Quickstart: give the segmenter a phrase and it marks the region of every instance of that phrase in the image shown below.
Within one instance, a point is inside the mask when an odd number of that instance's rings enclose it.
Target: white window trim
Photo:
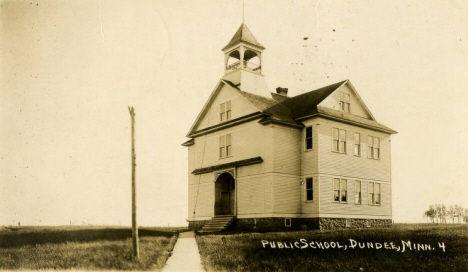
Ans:
[[[362,189],[363,185],[362,187],[363,182],[360,180],[355,180],[354,185],[354,204],[357,205],[362,205],[362,199],[363,201],[362,193]],[[356,183],[359,182],[360,184],[360,202],[358,203],[356,203]]]
[[[368,135],[367,146],[367,158],[371,159],[380,160],[381,156],[381,139],[378,137]],[[378,139],[379,145],[377,149],[374,145],[375,139]],[[376,154],[375,150],[378,149],[379,156],[377,159],[375,155]],[[372,146],[369,146],[369,138],[373,139],[372,140]],[[369,148],[371,148],[371,154],[369,154]]]
[[[362,146],[361,142],[362,144],[361,134],[359,133],[354,133],[353,146],[353,152],[354,156],[361,157],[362,151]],[[359,144],[356,144],[356,134],[359,135]],[[355,147],[358,146],[358,154],[356,154],[355,149],[356,151]]]
[[[344,111],[344,112],[351,112],[350,105],[350,99],[351,95],[348,93],[344,92],[340,92],[340,99],[339,104],[340,110]],[[348,106],[348,110],[346,111],[345,108],[346,103]],[[348,97],[349,99],[349,101],[347,103],[345,97]]]
[[[229,158],[232,157],[232,134],[230,133],[228,134],[220,135],[219,138],[224,137],[224,143],[225,144],[221,145],[221,139],[220,141],[220,145],[218,149],[219,153],[219,159]],[[229,145],[227,145],[227,137],[229,134],[231,144]],[[225,150],[225,156],[222,156],[222,153],[221,148],[224,148]],[[230,148],[230,154],[227,154],[227,147],[229,146]]]
[[[232,119],[232,105],[231,101],[227,101],[225,102],[220,104],[220,123],[226,122]],[[221,109],[223,106],[224,104],[224,111],[221,110]],[[228,111],[227,107],[229,103],[229,109]],[[224,120],[223,118],[224,115]]]
[[[305,201],[308,202],[314,202],[314,181],[313,177],[306,177],[305,180]],[[307,190],[308,192],[307,183],[307,179],[311,179],[312,181],[312,189],[311,187],[312,195],[312,200],[307,199]]]
[[[305,151],[309,151],[313,150],[314,146],[313,141],[313,131],[314,131],[312,126],[307,126],[306,128],[305,126],[304,133],[304,149]],[[312,134],[310,138],[311,140],[311,147],[309,150],[307,147],[307,128],[311,128],[311,134]]]
[[[335,203],[344,204],[348,204],[349,199],[348,180],[349,179],[343,178],[332,178],[332,202]],[[335,201],[334,194],[335,189],[334,187],[334,183],[335,179],[338,179],[339,181],[339,187],[338,201]],[[342,187],[342,181],[345,180],[346,182],[346,201],[342,201],[341,199]]]
[[[347,132],[346,130],[333,127],[332,130],[332,136],[331,134],[332,144],[331,151],[335,153],[346,154],[347,154]],[[335,139],[333,134],[335,129],[338,129],[338,151],[334,150]],[[345,137],[344,141],[342,141],[340,139],[340,132],[343,131],[344,131],[345,135]],[[342,143],[344,142],[344,150],[340,150],[341,146],[341,142]]]
[[[382,184],[383,183],[370,181],[366,183],[368,184],[367,188],[367,195],[368,201],[367,201],[369,206],[381,206],[382,204]],[[375,184],[379,184],[379,200],[380,200],[379,204],[375,204]],[[369,189],[371,183],[372,183],[373,189],[373,199],[372,203],[369,203],[370,199],[369,194],[370,190]]]

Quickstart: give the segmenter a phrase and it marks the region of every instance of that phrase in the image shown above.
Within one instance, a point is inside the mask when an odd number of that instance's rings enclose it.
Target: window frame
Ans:
[[[348,202],[349,197],[348,196],[348,179],[340,178],[332,178],[332,183],[333,181],[332,188],[333,189],[332,192],[333,192],[332,197],[333,203],[338,203],[347,204]],[[343,187],[346,187],[344,191],[345,193],[346,200],[344,202],[342,199]],[[340,189],[336,190],[335,185],[335,181],[338,180],[339,182],[339,188]],[[335,192],[338,191],[338,200],[335,200]],[[347,186],[342,186],[344,184]]]
[[[380,145],[381,141],[380,137],[372,136],[368,135],[367,138],[367,158],[371,159],[380,160],[381,154],[380,149],[381,151]],[[377,145],[376,143],[377,141]]]
[[[306,177],[305,180],[305,188],[306,194],[305,196],[306,202],[313,202],[314,200],[314,192],[313,187],[314,183],[313,181],[313,177]],[[311,191],[311,195],[312,199],[309,199],[308,196],[309,196],[308,192]],[[309,183],[308,183],[310,179],[311,184],[311,186],[310,188],[308,187]]]
[[[346,228],[350,228],[351,226],[351,219],[349,218],[345,218],[345,226]]]
[[[313,150],[313,127],[311,126],[306,126],[304,132],[304,151]],[[310,137],[306,136],[308,135],[307,130],[310,129]],[[310,139],[310,148],[308,148],[308,143]]]
[[[354,135],[353,152],[354,156],[356,156],[360,157],[362,152],[361,151],[361,134],[355,132]],[[356,136],[358,136],[358,143],[356,143]],[[357,150],[357,155],[356,153]]]
[[[362,181],[360,180],[355,180],[354,193],[355,198],[353,199],[355,199],[354,204],[357,205],[362,205]],[[359,200],[358,202],[356,201],[357,186],[355,185],[359,184],[359,195],[358,200]]]
[[[347,133],[345,129],[342,129],[333,127],[332,130],[332,152],[340,153],[343,154],[347,154]],[[343,135],[343,134],[340,133],[344,132],[344,136],[344,140],[343,141],[341,136]],[[337,138],[335,138],[335,131],[337,131]]]
[[[230,100],[220,104],[220,122],[222,123],[231,120],[232,114],[231,102]]]
[[[291,218],[285,218],[285,227],[291,227],[292,226],[292,222]],[[288,223],[289,220],[289,225]]]
[[[232,157],[232,134],[230,133],[228,134],[220,135],[219,138],[219,159],[227,158]]]
[[[344,111],[345,112],[350,112],[350,93],[340,92],[340,99],[339,104],[340,110]]]
[[[382,204],[381,183],[377,182],[368,182],[368,205],[373,206],[381,206]],[[376,192],[376,188],[378,188],[378,194]],[[371,192],[370,188],[372,188],[372,194]],[[378,196],[378,201],[376,201],[377,197]],[[372,187],[371,186],[372,183]]]

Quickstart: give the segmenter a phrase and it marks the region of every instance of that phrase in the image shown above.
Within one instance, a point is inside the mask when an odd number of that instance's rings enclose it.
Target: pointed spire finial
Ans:
[[[244,21],[245,17],[244,19],[245,7],[245,0],[243,0],[242,13],[242,24],[244,24]]]

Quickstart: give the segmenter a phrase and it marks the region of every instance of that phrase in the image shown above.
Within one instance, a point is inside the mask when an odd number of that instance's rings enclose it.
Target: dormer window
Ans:
[[[347,112],[350,112],[350,94],[342,92],[340,94],[340,109]]]
[[[224,122],[230,120],[231,118],[231,101],[227,101],[227,102],[220,104],[220,122]]]

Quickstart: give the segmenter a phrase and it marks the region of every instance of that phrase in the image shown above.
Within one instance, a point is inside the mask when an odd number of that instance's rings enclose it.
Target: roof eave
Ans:
[[[294,119],[298,121],[307,119],[315,117],[322,117],[328,119],[342,122],[362,127],[382,132],[390,134],[397,134],[398,132],[390,128],[384,128],[367,124],[362,123],[351,120],[345,118],[341,118],[336,116],[323,113],[316,113],[314,114],[302,117],[296,119]]]

